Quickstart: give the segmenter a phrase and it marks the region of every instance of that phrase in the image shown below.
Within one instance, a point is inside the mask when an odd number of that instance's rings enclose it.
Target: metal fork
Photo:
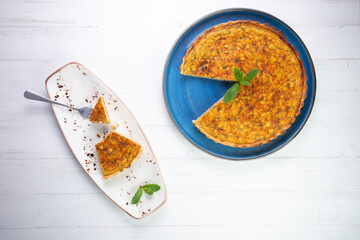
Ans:
[[[79,111],[80,114],[85,118],[89,118],[93,110],[93,109],[89,107],[77,108],[66,105],[49,99],[40,95],[37,94],[29,91],[25,91],[24,94],[24,96],[25,98],[33,100],[46,102],[59,105],[65,107],[73,109]]]

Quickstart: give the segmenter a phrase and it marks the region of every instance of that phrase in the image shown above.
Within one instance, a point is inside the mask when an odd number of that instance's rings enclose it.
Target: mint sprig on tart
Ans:
[[[243,71],[239,72],[241,71],[237,68],[234,68],[234,75],[237,82],[231,87],[227,90],[224,96],[223,101],[224,103],[228,103],[232,101],[241,89],[241,85],[251,86],[250,82],[256,77],[259,72],[259,70],[257,69],[251,69],[243,78],[244,73]]]

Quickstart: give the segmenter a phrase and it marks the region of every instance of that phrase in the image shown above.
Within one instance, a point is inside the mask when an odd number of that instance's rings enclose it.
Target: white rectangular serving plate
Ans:
[[[62,67],[49,76],[45,83],[49,98],[56,101],[75,107],[94,107],[100,95],[104,98],[111,122],[111,124],[95,124],[84,118],[76,111],[56,105],[52,105],[53,110],[62,132],[69,146],[80,164],[84,170],[95,183],[110,199],[132,217],[136,219],[140,219],[150,214],[163,205],[166,200],[166,188],[157,161],[148,141],[145,136],[139,124],[129,110],[119,98],[98,78],[81,64],[72,62]],[[134,160],[130,167],[116,175],[107,179],[103,178],[95,146],[99,142],[111,131],[115,131],[124,136],[134,141],[142,146],[142,151],[138,157]],[[135,205],[131,204],[131,200],[140,185],[146,184],[157,184],[162,188],[151,196],[144,193],[143,194],[139,203]],[[115,130],[113,128],[118,124]]]

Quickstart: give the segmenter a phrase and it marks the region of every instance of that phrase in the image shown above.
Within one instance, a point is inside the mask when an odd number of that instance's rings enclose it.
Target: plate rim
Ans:
[[[144,218],[150,215],[160,208],[167,200],[167,190],[163,176],[159,165],[157,159],[149,142],[144,132],[141,127],[141,126],[127,106],[123,102],[103,81],[87,68],[83,65],[77,62],[72,61],[59,68],[47,77],[45,81],[45,86],[47,93],[48,97],[51,99],[50,93],[48,87],[48,80],[52,78],[56,74],[65,68],[71,65],[77,65],[81,67],[90,73],[95,79],[101,83],[116,97],[129,113],[136,123],[144,137],[154,157],[154,159],[158,166],[159,171],[164,187],[165,198],[157,207],[147,214],[141,217],[135,217],[129,212],[123,208],[102,189],[82,165],[79,160],[76,156],[63,131],[60,125],[57,115],[55,113],[54,106],[52,103],[51,106],[52,110],[61,132],[67,144],[80,166],[100,190],[112,201],[121,209],[127,214],[133,218],[139,220]]]
[[[314,64],[311,56],[305,44],[297,33],[288,25],[284,22],[278,18],[266,12],[261,11],[256,9],[248,8],[227,8],[212,12],[200,18],[189,25],[177,38],[171,48],[168,54],[164,65],[163,74],[162,88],[164,101],[167,111],[172,121],[176,127],[187,140],[199,149],[213,156],[221,158],[227,160],[232,160],[237,161],[254,159],[264,157],[269,155],[281,149],[291,142],[301,131],[307,122],[310,116],[314,106],[316,97],[317,82],[316,79],[316,72]],[[283,25],[292,32],[302,45],[309,60],[310,65],[312,69],[311,73],[313,78],[313,89],[312,100],[309,111],[306,117],[299,128],[292,137],[280,146],[266,153],[261,154],[256,156],[240,158],[232,157],[221,155],[211,152],[197,144],[192,140],[181,130],[179,126],[176,122],[172,113],[170,109],[165,89],[167,70],[170,58],[172,55],[176,46],[177,46],[182,37],[197,25],[201,22],[209,18],[222,13],[232,12],[233,11],[240,11],[256,13],[269,17],[277,21]]]

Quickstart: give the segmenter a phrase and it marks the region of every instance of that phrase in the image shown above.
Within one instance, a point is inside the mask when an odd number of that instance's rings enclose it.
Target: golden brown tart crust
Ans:
[[[90,121],[96,123],[104,123],[109,124],[110,122],[110,121],[106,107],[105,101],[104,101],[103,97],[100,97],[95,106],[89,118]]]
[[[296,49],[289,43],[283,33],[268,25],[256,22],[239,20],[239,21],[224,23],[210,28],[197,38],[188,50],[184,58],[180,70],[181,74],[220,80],[236,81],[232,73],[235,66],[246,73],[255,67],[261,71],[251,83],[251,86],[243,86],[234,100],[226,105],[221,99],[193,122],[196,127],[209,138],[216,142],[229,146],[242,148],[259,146],[269,142],[285,132],[295,120],[304,104],[307,88],[306,82],[307,78],[303,64]]]
[[[102,142],[96,144],[96,148],[99,159],[102,172],[104,179],[108,178],[117,174],[130,166],[140,153],[141,151],[141,146],[127,138],[115,132],[110,132]]]

